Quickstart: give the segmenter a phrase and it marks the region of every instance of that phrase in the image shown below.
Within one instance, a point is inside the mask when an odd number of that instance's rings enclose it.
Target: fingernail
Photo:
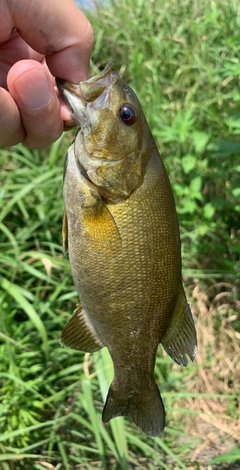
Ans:
[[[50,103],[51,99],[51,93],[47,77],[45,71],[40,69],[36,69],[34,70],[28,71],[15,80],[14,83],[15,90],[18,96],[24,107],[31,111],[38,110],[42,109]],[[28,83],[26,75],[31,73],[31,78]]]

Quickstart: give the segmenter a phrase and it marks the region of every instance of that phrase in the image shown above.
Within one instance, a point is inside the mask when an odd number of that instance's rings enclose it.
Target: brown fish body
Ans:
[[[64,183],[64,196],[66,212],[67,241],[72,272],[81,303],[62,334],[62,344],[91,353],[106,345],[111,355],[114,366],[114,377],[103,413],[103,420],[107,421],[115,416],[128,415],[149,436],[159,435],[164,428],[164,410],[158,389],[154,380],[154,368],[157,348],[160,341],[176,362],[187,365],[186,353],[193,359],[196,351],[196,338],[194,325],[182,286],[181,275],[181,259],[179,233],[174,201],[168,178],[140,106],[134,94],[116,74],[111,67],[86,83],[84,99],[89,92],[87,84],[105,87],[101,93],[90,102],[89,120],[81,117],[83,124],[69,150],[66,161]],[[133,108],[137,115],[137,121],[130,124],[122,122],[119,113],[124,102],[131,106],[125,109],[124,114]]]

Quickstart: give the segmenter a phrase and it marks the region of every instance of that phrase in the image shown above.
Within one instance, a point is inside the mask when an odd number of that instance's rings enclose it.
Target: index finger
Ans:
[[[90,56],[93,44],[93,33],[92,26],[84,15],[74,3],[72,0],[36,0],[32,1],[20,0],[10,0],[6,3],[9,3],[13,25],[24,40],[36,51],[46,56],[47,64],[53,76],[62,78],[70,81],[74,83],[78,83],[88,77],[89,70]]]

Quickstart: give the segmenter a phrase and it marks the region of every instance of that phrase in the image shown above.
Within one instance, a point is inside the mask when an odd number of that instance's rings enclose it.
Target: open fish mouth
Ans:
[[[96,100],[105,90],[108,86],[113,84],[117,76],[113,62],[109,62],[103,70],[93,77],[85,81],[80,82],[79,86],[81,93],[83,99],[88,102],[92,102]]]
[[[72,117],[77,124],[82,127],[87,104],[92,102],[92,108],[97,109],[101,109],[108,106],[108,96],[109,94],[107,90],[111,87],[117,78],[117,74],[113,63],[109,62],[103,70],[93,77],[87,80],[81,82],[77,85],[62,79],[56,78],[56,82],[59,92],[66,100],[72,111]]]

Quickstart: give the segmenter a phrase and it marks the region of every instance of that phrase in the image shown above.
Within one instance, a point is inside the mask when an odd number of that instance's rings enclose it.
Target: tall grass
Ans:
[[[21,145],[0,151],[0,461],[2,470],[86,469],[224,469],[229,461],[232,468],[239,463],[239,412],[238,408],[240,365],[239,349],[240,329],[239,316],[239,189],[240,183],[239,148],[239,3],[235,1],[176,1],[112,0],[111,5],[87,12],[94,26],[96,39],[92,59],[92,72],[96,72],[111,59],[119,71],[138,94],[168,169],[175,194],[182,232],[184,277],[198,329],[199,345],[196,362],[185,369],[177,365],[159,349],[155,372],[167,412],[167,426],[162,438],[150,439],[140,433],[127,419],[117,418],[105,426],[101,420],[101,411],[112,375],[112,365],[106,350],[90,355],[65,349],[59,345],[60,334],[78,300],[73,284],[68,259],[62,255],[61,224],[63,208],[62,177],[65,152],[73,136],[67,134],[47,149],[31,151]]]

